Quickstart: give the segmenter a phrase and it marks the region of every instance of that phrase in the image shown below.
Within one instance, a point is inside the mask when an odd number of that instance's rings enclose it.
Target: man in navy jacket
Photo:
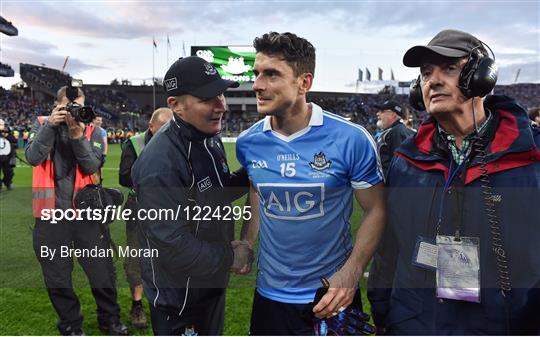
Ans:
[[[164,78],[164,87],[169,108],[173,111],[173,118],[152,137],[134,164],[131,176],[137,199],[138,212],[173,210],[177,214],[173,217],[163,216],[157,219],[146,217],[139,219],[137,236],[141,248],[149,252],[158,251],[153,255],[139,256],[144,292],[149,301],[154,335],[222,335],[224,326],[225,292],[230,270],[238,272],[252,260],[251,246],[246,242],[234,241],[234,217],[225,214],[231,207],[231,202],[247,192],[248,180],[245,171],[240,170],[234,175],[229,170],[224,146],[218,135],[221,129],[221,121],[226,109],[226,102],[223,93],[230,87],[237,87],[239,83],[223,79],[212,65],[198,57],[192,56],[177,60],[169,69]]]
[[[452,30],[445,30],[436,35],[427,46],[417,46],[408,50],[403,59],[405,66],[420,67],[420,75],[411,93],[411,104],[426,109],[431,117],[419,127],[417,135],[404,142],[391,163],[387,182],[388,224],[370,272],[368,296],[379,333],[405,335],[540,334],[540,255],[537,248],[540,241],[540,223],[537,210],[540,197],[540,131],[530,126],[525,109],[508,96],[486,96],[495,84],[497,73],[494,63],[487,53],[483,43],[468,33]],[[465,272],[449,262],[456,256],[471,272]],[[466,281],[478,286],[468,288],[461,286]],[[444,243],[448,241],[456,254],[447,254],[449,245]],[[465,249],[466,242],[475,242]]]

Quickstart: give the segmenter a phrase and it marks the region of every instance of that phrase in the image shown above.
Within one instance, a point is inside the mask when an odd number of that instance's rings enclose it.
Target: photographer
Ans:
[[[0,183],[0,190],[2,187],[2,182],[8,190],[12,190],[12,182],[14,174],[14,168],[16,164],[16,140],[11,133],[9,128],[5,126],[5,121],[2,119],[0,119],[0,169],[3,173],[3,177]]]
[[[43,209],[72,209],[74,195],[85,186],[93,183],[92,174],[98,171],[101,164],[102,150],[104,146],[101,134],[91,123],[93,113],[90,108],[84,107],[84,95],[81,89],[65,85],[58,91],[56,104],[50,116],[39,116],[32,128],[25,154],[28,161],[34,167],[32,185],[33,193],[33,212],[35,220],[35,227],[33,233],[33,243],[37,258],[41,265],[49,297],[59,317],[58,328],[63,335],[83,335],[82,325],[83,319],[80,310],[80,303],[73,289],[71,278],[73,263],[73,257],[61,257],[59,253],[64,246],[76,249],[108,249],[110,245],[108,233],[103,233],[99,225],[88,220],[52,223],[40,218]],[[79,261],[89,280],[97,306],[98,323],[101,330],[118,335],[127,335],[127,328],[119,321],[120,313],[115,285],[115,274],[112,257],[79,257]],[[55,248],[56,254],[44,254],[44,247],[53,253]]]

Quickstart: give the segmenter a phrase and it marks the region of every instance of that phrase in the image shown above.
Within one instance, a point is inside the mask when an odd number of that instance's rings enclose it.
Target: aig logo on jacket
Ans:
[[[197,181],[197,185],[200,193],[212,187],[212,183],[210,177],[208,176],[206,177],[198,182]]]

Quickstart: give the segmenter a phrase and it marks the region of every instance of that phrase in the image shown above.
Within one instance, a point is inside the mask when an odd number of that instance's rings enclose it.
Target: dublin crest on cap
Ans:
[[[202,98],[210,98],[215,97],[221,94],[229,88],[235,88],[239,86],[238,82],[222,79],[216,69],[209,63],[203,59],[195,56],[188,56],[190,57],[181,58],[171,65],[165,75],[163,82],[163,86],[165,91],[168,96],[179,96],[187,94]]]

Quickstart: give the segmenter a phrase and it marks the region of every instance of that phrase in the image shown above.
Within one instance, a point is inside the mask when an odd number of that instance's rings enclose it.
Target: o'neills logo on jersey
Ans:
[[[296,161],[300,160],[300,157],[298,153],[288,153],[286,154],[278,154],[277,156],[277,160],[280,161]]]
[[[167,91],[168,91],[172,90],[177,89],[177,78],[175,77],[164,81],[165,86]]]
[[[202,192],[212,187],[212,183],[210,177],[206,177],[198,182],[197,183],[198,188],[200,192]]]
[[[332,162],[326,159],[325,155],[322,151],[314,155],[314,159],[312,163],[311,161],[309,164],[311,168],[320,171],[327,169],[330,167]]]

